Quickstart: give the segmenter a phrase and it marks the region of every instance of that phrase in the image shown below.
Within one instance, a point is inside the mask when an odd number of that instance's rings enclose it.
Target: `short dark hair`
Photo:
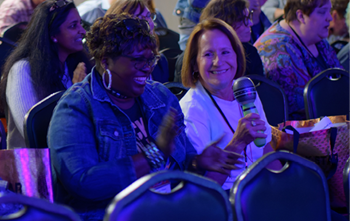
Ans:
[[[233,26],[234,23],[239,22],[243,22],[246,17],[243,13],[243,11],[247,8],[249,8],[249,2],[245,0],[211,0],[203,10],[200,19],[200,21],[202,21],[209,18],[216,18],[220,19],[224,21],[230,25]]]
[[[284,8],[284,13],[286,22],[288,22],[288,23],[297,19],[296,12],[300,9],[303,13],[304,14],[308,16],[313,12],[316,7],[319,7],[324,5],[329,1],[327,0],[287,0],[287,2]]]
[[[335,10],[340,16],[343,16],[340,18],[344,18],[346,14],[346,10],[349,3],[349,0],[331,0],[332,7],[331,11]]]
[[[141,29],[137,32],[128,31],[122,21],[126,19],[132,19],[136,21],[140,22],[141,20],[130,15],[126,13],[120,14],[110,14],[103,17],[97,19],[91,27],[90,31],[87,34],[87,44],[89,48],[90,54],[94,57],[96,61],[101,61],[104,56],[114,58],[122,54],[126,55],[132,53],[136,46],[142,49],[148,48],[152,50],[154,54],[158,54],[156,47],[156,40],[154,36],[147,30]],[[96,62],[97,64],[100,62]]]
[[[198,80],[198,76],[193,74],[197,56],[199,48],[199,39],[206,30],[218,30],[224,33],[229,39],[231,43],[232,47],[236,54],[237,60],[237,71],[234,79],[241,77],[245,71],[245,57],[244,50],[242,44],[233,28],[225,22],[219,19],[215,18],[211,18],[204,20],[196,25],[189,38],[185,51],[183,60],[183,64],[182,68],[181,73],[182,82],[185,87],[195,87],[195,85]]]

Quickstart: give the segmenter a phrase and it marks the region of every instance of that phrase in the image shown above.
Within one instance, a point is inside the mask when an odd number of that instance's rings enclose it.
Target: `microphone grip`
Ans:
[[[242,108],[244,116],[248,115],[250,113],[255,113],[259,114],[258,111],[255,106],[253,102],[251,103],[249,103],[242,105]],[[266,142],[266,139],[264,138],[257,138],[254,140],[254,144],[258,147],[262,147],[265,146]],[[258,131],[259,133],[263,133],[265,131]]]

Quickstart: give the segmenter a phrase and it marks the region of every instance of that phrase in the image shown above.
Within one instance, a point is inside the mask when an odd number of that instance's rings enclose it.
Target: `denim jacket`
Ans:
[[[178,1],[175,7],[174,12],[173,14],[177,16],[184,17],[198,24],[202,9],[205,8],[205,7],[209,1],[210,0],[178,0]]]
[[[137,179],[131,156],[137,154],[136,139],[133,127],[128,116],[111,101],[102,83],[100,76],[95,67],[90,74],[81,82],[74,85],[62,96],[55,109],[49,126],[48,139],[53,168],[53,176],[55,187],[55,201],[67,204],[80,212],[86,212],[93,209],[104,208],[115,195]],[[163,117],[172,106],[178,112],[176,122],[178,129],[178,134],[175,139],[175,149],[170,158],[170,169],[185,170],[192,158],[197,152],[190,143],[185,133],[184,118],[177,99],[164,85],[148,80],[144,93],[140,96],[145,116],[148,121],[148,129],[150,136],[155,139]]]

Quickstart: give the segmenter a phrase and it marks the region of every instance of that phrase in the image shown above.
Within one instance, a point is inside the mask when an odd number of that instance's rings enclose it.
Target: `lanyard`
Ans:
[[[204,87],[203,87],[211,99],[217,109],[220,113],[221,115],[224,119],[227,124],[233,133],[234,135],[235,131],[234,130],[228,121],[225,115],[215,100],[210,92]],[[245,159],[246,169],[248,165],[247,160],[247,156],[246,151],[247,147],[245,147],[244,150]]]
[[[327,67],[317,58],[313,55],[309,49],[304,43],[300,37],[294,29],[288,24],[288,25],[294,33],[300,42],[308,52],[317,62],[323,70],[327,69]],[[320,56],[321,56],[320,52],[319,55]]]

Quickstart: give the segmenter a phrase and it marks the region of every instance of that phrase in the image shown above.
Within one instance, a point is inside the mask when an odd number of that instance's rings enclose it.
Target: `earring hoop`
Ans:
[[[103,77],[103,84],[106,89],[109,90],[111,89],[112,77],[112,76],[109,69],[106,69],[104,73],[103,71],[102,79]],[[108,75],[108,79],[109,81],[107,87],[105,81],[105,76],[106,72]]]

